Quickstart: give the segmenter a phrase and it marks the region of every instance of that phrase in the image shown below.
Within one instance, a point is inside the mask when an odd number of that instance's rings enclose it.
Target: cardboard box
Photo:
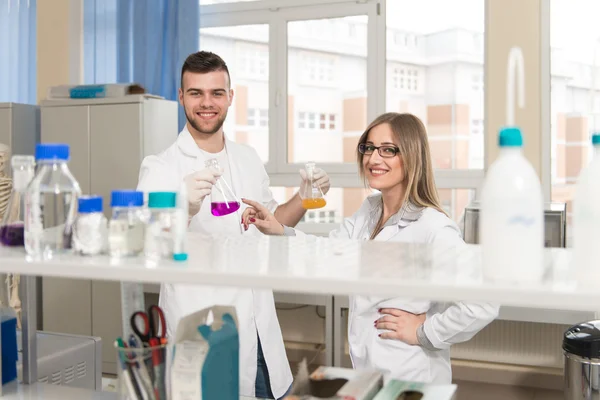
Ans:
[[[445,385],[426,384],[424,383],[399,381],[391,379],[377,395],[373,400],[454,400],[457,386],[453,384]]]

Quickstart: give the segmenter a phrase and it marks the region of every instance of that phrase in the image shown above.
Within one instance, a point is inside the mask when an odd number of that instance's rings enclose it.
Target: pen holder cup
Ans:
[[[170,397],[167,382],[168,370],[167,368],[168,364],[167,360],[170,355],[169,345],[163,345],[152,347],[142,347],[144,348],[132,347],[123,348],[115,344],[117,355],[117,370],[118,374],[117,387],[117,391],[119,394],[119,399],[136,400],[152,399],[157,400],[168,400]]]

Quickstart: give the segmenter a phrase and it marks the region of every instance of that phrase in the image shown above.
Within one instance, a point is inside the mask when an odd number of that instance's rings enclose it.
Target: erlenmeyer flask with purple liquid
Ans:
[[[0,243],[6,246],[24,246],[24,235],[25,191],[35,172],[35,160],[33,156],[21,155],[13,155],[11,162],[13,181],[13,187],[8,206],[0,226]]]
[[[220,176],[213,187],[211,193],[211,214],[215,216],[225,216],[236,212],[240,207],[240,201],[239,201],[226,181],[224,176]],[[210,159],[205,161],[205,167],[222,173],[223,171],[217,159]]]

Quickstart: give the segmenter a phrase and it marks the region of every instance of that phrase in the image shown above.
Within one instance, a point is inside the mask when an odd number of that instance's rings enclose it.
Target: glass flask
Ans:
[[[69,146],[65,144],[37,144],[36,149],[37,172],[26,190],[25,233],[25,248],[29,256],[51,259],[54,255],[72,251],[72,231],[77,211],[78,199],[81,195],[81,190],[79,184],[70,171],[67,164],[70,156]]]
[[[318,209],[326,206],[326,202],[323,192],[320,186],[315,183],[314,176],[314,170],[316,166],[315,162],[310,162],[305,164],[305,169],[307,176],[307,183],[305,186],[304,191],[301,195],[303,208],[308,209]]]
[[[234,194],[231,188],[227,183],[224,176],[220,176],[213,187],[211,193],[211,214],[215,216],[224,216],[236,212],[240,207],[240,202]],[[205,161],[205,167],[222,173],[223,171],[217,159],[210,159]]]
[[[33,156],[18,155],[14,155],[11,160],[13,187],[6,211],[3,217],[0,227],[0,242],[6,246],[24,246],[24,233],[25,193],[28,185],[33,178],[35,170],[35,160]]]

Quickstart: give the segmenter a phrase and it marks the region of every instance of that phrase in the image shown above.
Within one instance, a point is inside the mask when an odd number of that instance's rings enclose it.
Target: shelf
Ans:
[[[480,250],[479,246],[467,245],[461,251],[441,249],[427,245],[389,242],[334,240],[316,237],[219,236],[209,237],[191,232],[188,236],[189,261],[182,263],[163,261],[157,264],[145,261],[142,257],[122,260],[111,260],[107,257],[83,257],[67,255],[44,261],[35,261],[27,258],[21,250],[0,248],[0,272],[9,272],[31,275],[154,283],[180,283],[270,289],[281,292],[338,295],[351,295],[356,294],[427,299],[441,301],[486,301],[509,306],[564,310],[593,311],[600,309],[600,291],[592,289],[578,288],[569,271],[570,249],[549,249],[545,251],[546,272],[541,282],[525,285],[490,282],[482,280]]]
[[[79,388],[38,383],[30,385],[17,384],[13,383],[3,387],[3,393],[0,399],[5,400],[68,400],[72,399],[83,400],[116,400],[119,398],[117,392],[111,392],[95,391]],[[260,400],[250,397],[240,396],[240,400]]]

